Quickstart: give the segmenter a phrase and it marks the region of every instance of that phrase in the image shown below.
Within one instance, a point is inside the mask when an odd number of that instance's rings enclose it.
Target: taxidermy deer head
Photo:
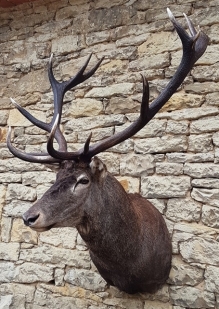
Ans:
[[[37,119],[22,107],[12,100],[17,109],[36,126],[50,133],[47,144],[47,153],[24,153],[14,147],[11,142],[11,128],[8,135],[7,144],[9,149],[16,157],[30,162],[51,163],[60,163],[60,168],[55,182],[50,188],[23,216],[24,223],[35,231],[41,232],[57,227],[76,227],[89,248],[90,256],[103,278],[109,283],[128,293],[145,292],[154,292],[165,283],[168,277],[171,265],[171,244],[168,230],[161,214],[149,201],[137,194],[127,194],[121,185],[107,170],[106,166],[96,155],[131,137],[145,126],[169,99],[183,81],[195,63],[204,53],[208,43],[208,38],[201,30],[197,31],[190,20],[185,16],[189,28],[190,36],[175,19],[168,8],[169,16],[182,42],[183,48],[183,55],[180,65],[166,87],[154,101],[149,106],[149,87],[146,78],[142,76],[143,84],[143,94],[139,118],[123,131],[115,134],[93,145],[90,145],[91,135],[87,138],[83,148],[75,152],[67,152],[67,143],[60,127],[64,94],[73,87],[81,83],[92,76],[101,64],[102,59],[89,71],[85,74],[91,55],[77,74],[68,81],[58,82],[53,75],[52,64],[52,56],[50,59],[48,73],[54,96],[54,114],[50,123],[45,123]],[[53,146],[54,138],[58,143],[60,149],[55,150]]]

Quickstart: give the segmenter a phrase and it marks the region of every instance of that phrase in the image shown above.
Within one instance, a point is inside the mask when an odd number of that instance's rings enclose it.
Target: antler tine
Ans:
[[[58,82],[55,78],[53,73],[52,64],[53,54],[51,54],[49,61],[48,70],[48,74],[51,85],[53,91],[54,99],[54,114],[50,123],[46,123],[36,118],[32,115],[24,108],[17,103],[12,98],[11,101],[16,108],[31,122],[35,125],[44,130],[50,132],[52,128],[56,127],[55,132],[53,129],[53,139],[55,138],[58,143],[60,153],[67,152],[67,143],[61,130],[59,126],[62,112],[63,100],[65,93],[73,87],[79,84],[93,75],[100,65],[104,58],[101,58],[93,68],[84,74],[84,72],[88,65],[91,58],[92,54],[90,55],[85,63],[76,75],[68,81]],[[25,153],[17,149],[12,145],[11,140],[11,128],[9,131],[7,142],[9,150],[16,156],[24,160],[32,162],[42,162],[49,163],[60,162],[60,160],[55,158],[55,159],[47,153],[38,153],[40,154],[32,153]],[[54,126],[55,121],[58,123]]]

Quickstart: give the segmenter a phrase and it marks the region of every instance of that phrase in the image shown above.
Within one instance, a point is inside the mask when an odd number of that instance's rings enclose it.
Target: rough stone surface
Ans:
[[[218,10],[219,0],[200,1],[190,0],[166,1],[124,0],[45,0],[37,0],[28,2],[0,10],[0,43],[1,47],[0,68],[0,246],[0,309],[188,309],[219,309],[219,304],[219,180],[219,67]],[[73,77],[73,88],[65,94],[61,127],[67,141],[69,151],[76,151],[82,147],[92,131],[91,145],[126,129],[138,119],[142,100],[142,73],[149,80],[149,104],[163,91],[179,65],[182,54],[181,42],[168,17],[165,7],[169,7],[178,21],[187,27],[182,12],[186,13],[196,26],[200,25],[210,38],[210,42],[205,53],[194,67],[177,91],[147,125],[128,140],[98,155],[109,170],[120,182],[127,192],[143,194],[161,212],[169,230],[173,251],[172,268],[166,284],[155,294],[128,295],[106,284],[92,264],[87,247],[74,227],[53,229],[39,234],[23,224],[22,215],[54,182],[58,166],[26,162],[14,157],[7,149],[6,141],[8,126],[12,126],[12,141],[14,146],[25,152],[46,151],[47,132],[35,126],[22,115],[10,102],[10,96],[35,117],[41,121],[49,123],[53,115],[53,93],[48,77],[47,68],[50,54],[53,53],[53,74],[59,82]],[[101,65],[92,77],[77,85],[74,78],[92,53],[92,57],[84,72],[85,76],[104,57]]]

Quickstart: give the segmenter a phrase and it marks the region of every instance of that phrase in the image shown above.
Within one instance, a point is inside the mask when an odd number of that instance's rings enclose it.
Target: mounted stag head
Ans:
[[[182,60],[176,72],[162,93],[149,106],[149,89],[147,81],[143,76],[143,94],[140,115],[138,119],[123,131],[105,139],[93,145],[90,145],[91,133],[83,148],[75,152],[68,152],[66,140],[59,126],[61,118],[64,94],[73,87],[81,83],[93,75],[101,63],[103,58],[89,71],[85,73],[90,57],[78,73],[68,81],[58,82],[54,77],[52,69],[52,57],[49,63],[49,77],[54,95],[54,115],[51,123],[45,123],[37,119],[12,100],[19,111],[35,125],[50,133],[47,145],[47,153],[24,153],[14,147],[11,142],[11,128],[9,132],[7,143],[8,147],[13,154],[21,159],[32,162],[53,163],[60,163],[60,168],[56,181],[51,187],[23,216],[24,223],[36,231],[41,232],[57,227],[76,227],[90,251],[90,256],[103,278],[109,283],[128,293],[145,292],[154,292],[165,283],[168,277],[171,265],[171,244],[168,231],[162,216],[152,204],[138,194],[127,194],[119,182],[107,171],[106,167],[96,155],[129,138],[145,126],[168,100],[181,84],[195,63],[204,53],[208,43],[208,38],[201,30],[196,31],[190,20],[185,15],[191,36],[187,34],[183,27],[177,22],[168,8],[169,16],[182,42],[183,48]],[[59,143],[59,149],[55,150],[53,145],[54,138]]]

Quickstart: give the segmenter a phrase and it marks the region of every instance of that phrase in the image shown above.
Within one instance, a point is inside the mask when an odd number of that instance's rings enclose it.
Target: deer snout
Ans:
[[[40,215],[41,214],[31,215],[33,214],[29,215],[26,213],[22,215],[24,223],[26,226],[30,226],[30,227],[34,225],[39,217]]]

